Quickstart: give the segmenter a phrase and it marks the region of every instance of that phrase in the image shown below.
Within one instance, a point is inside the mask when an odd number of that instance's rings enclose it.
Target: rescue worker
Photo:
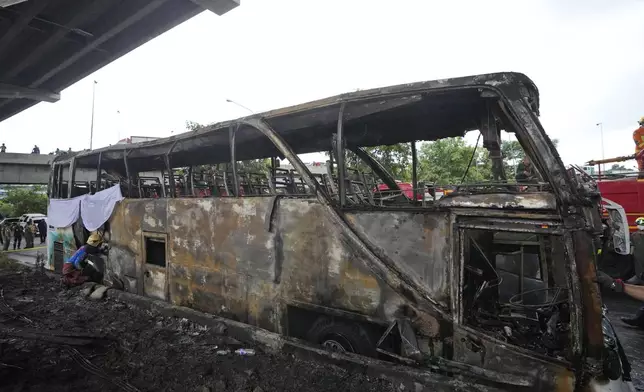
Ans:
[[[13,248],[14,250],[19,249],[20,250],[23,233],[23,228],[18,223],[14,223],[13,226],[13,239],[14,237]]]
[[[32,248],[34,247],[34,241],[35,227],[33,224],[32,220],[28,220],[27,224],[25,227],[24,231],[25,245],[25,249]]]
[[[2,143],[2,145],[0,147],[0,153],[5,153],[6,151],[6,147],[4,143]]]
[[[637,124],[641,125],[633,132],[633,139],[635,143],[635,150],[636,158],[638,166],[639,176],[641,179],[644,175],[644,117],[641,117]]]
[[[623,293],[637,300],[644,302],[644,286],[633,285],[624,282],[620,279],[613,279],[608,275],[598,270],[597,275],[597,282],[605,289],[619,293]],[[644,306],[635,313],[634,317],[626,318],[624,317],[620,319],[628,325],[644,329]]]
[[[102,247],[103,240],[101,234],[97,232],[92,232],[88,239],[86,244],[82,246],[64,263],[62,273],[62,282],[68,286],[77,286],[91,280],[96,281],[100,280],[100,273],[92,268],[90,268],[88,272],[85,268],[88,264],[86,260],[89,254],[97,254],[105,250],[105,247]]]
[[[38,146],[36,144],[32,150],[32,154],[40,154],[40,150]]]
[[[638,230],[630,235],[630,253],[632,256],[635,275],[626,281],[627,284],[640,285],[644,285],[644,217],[638,217],[635,221]]]
[[[41,245],[45,242],[48,228],[45,219],[41,219],[38,223],[37,226],[39,234],[40,240]]]
[[[525,156],[519,163],[517,166],[515,178],[517,182],[536,182],[536,178],[537,178],[535,170],[533,165],[529,158],[530,157]]]
[[[6,251],[8,250],[11,243],[11,239],[13,235],[12,229],[10,225],[6,225],[2,227],[2,234],[4,239],[3,244],[3,250]]]

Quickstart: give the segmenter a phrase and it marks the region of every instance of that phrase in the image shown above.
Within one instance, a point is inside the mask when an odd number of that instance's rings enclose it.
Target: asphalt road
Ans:
[[[622,317],[631,317],[643,304],[639,302],[622,295],[610,294],[604,294],[604,302],[608,309],[608,316],[616,331],[632,367],[632,375],[635,387],[640,391],[644,391],[644,330],[631,327],[623,323],[620,319]]]
[[[36,241],[35,247],[30,249],[15,250],[8,250],[8,257],[23,264],[31,265],[35,265],[37,253],[39,252],[46,255],[46,244],[40,244]]]

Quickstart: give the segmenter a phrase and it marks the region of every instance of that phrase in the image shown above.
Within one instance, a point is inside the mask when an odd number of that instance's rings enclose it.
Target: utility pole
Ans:
[[[93,142],[94,119],[95,98],[95,95],[97,82],[98,81],[94,80],[93,85],[92,106],[91,120],[90,135],[90,150],[92,150]]]
[[[600,128],[601,146],[602,160],[604,160],[605,159],[604,150],[603,128],[603,124],[604,123],[600,122],[595,125],[598,126]],[[605,169],[604,165],[602,163],[601,168],[603,172]]]

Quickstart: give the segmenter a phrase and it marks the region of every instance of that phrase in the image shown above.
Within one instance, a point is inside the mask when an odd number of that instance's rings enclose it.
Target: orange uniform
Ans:
[[[644,150],[644,124],[637,129],[633,133],[633,139],[636,145],[635,149],[635,153],[638,154]],[[638,167],[639,171],[644,171],[644,153],[643,155],[637,157]]]

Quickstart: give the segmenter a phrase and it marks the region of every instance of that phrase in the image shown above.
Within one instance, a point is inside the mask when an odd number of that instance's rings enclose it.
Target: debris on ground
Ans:
[[[92,300],[100,300],[104,298],[108,287],[100,285],[98,287],[93,290],[89,297]]]
[[[342,391],[396,391],[398,385],[386,380],[347,370],[330,364],[302,360],[286,354],[278,355],[267,353],[225,335],[225,326],[209,328],[184,319],[165,317],[153,311],[145,310],[107,298],[101,301],[91,301],[86,297],[100,289],[86,286],[69,289],[63,288],[55,278],[10,264],[1,264],[0,269],[0,374],[3,390],[27,392],[32,391],[58,392],[75,390],[90,391],[199,391],[222,392],[243,391],[254,392],[289,391],[307,392]]]

